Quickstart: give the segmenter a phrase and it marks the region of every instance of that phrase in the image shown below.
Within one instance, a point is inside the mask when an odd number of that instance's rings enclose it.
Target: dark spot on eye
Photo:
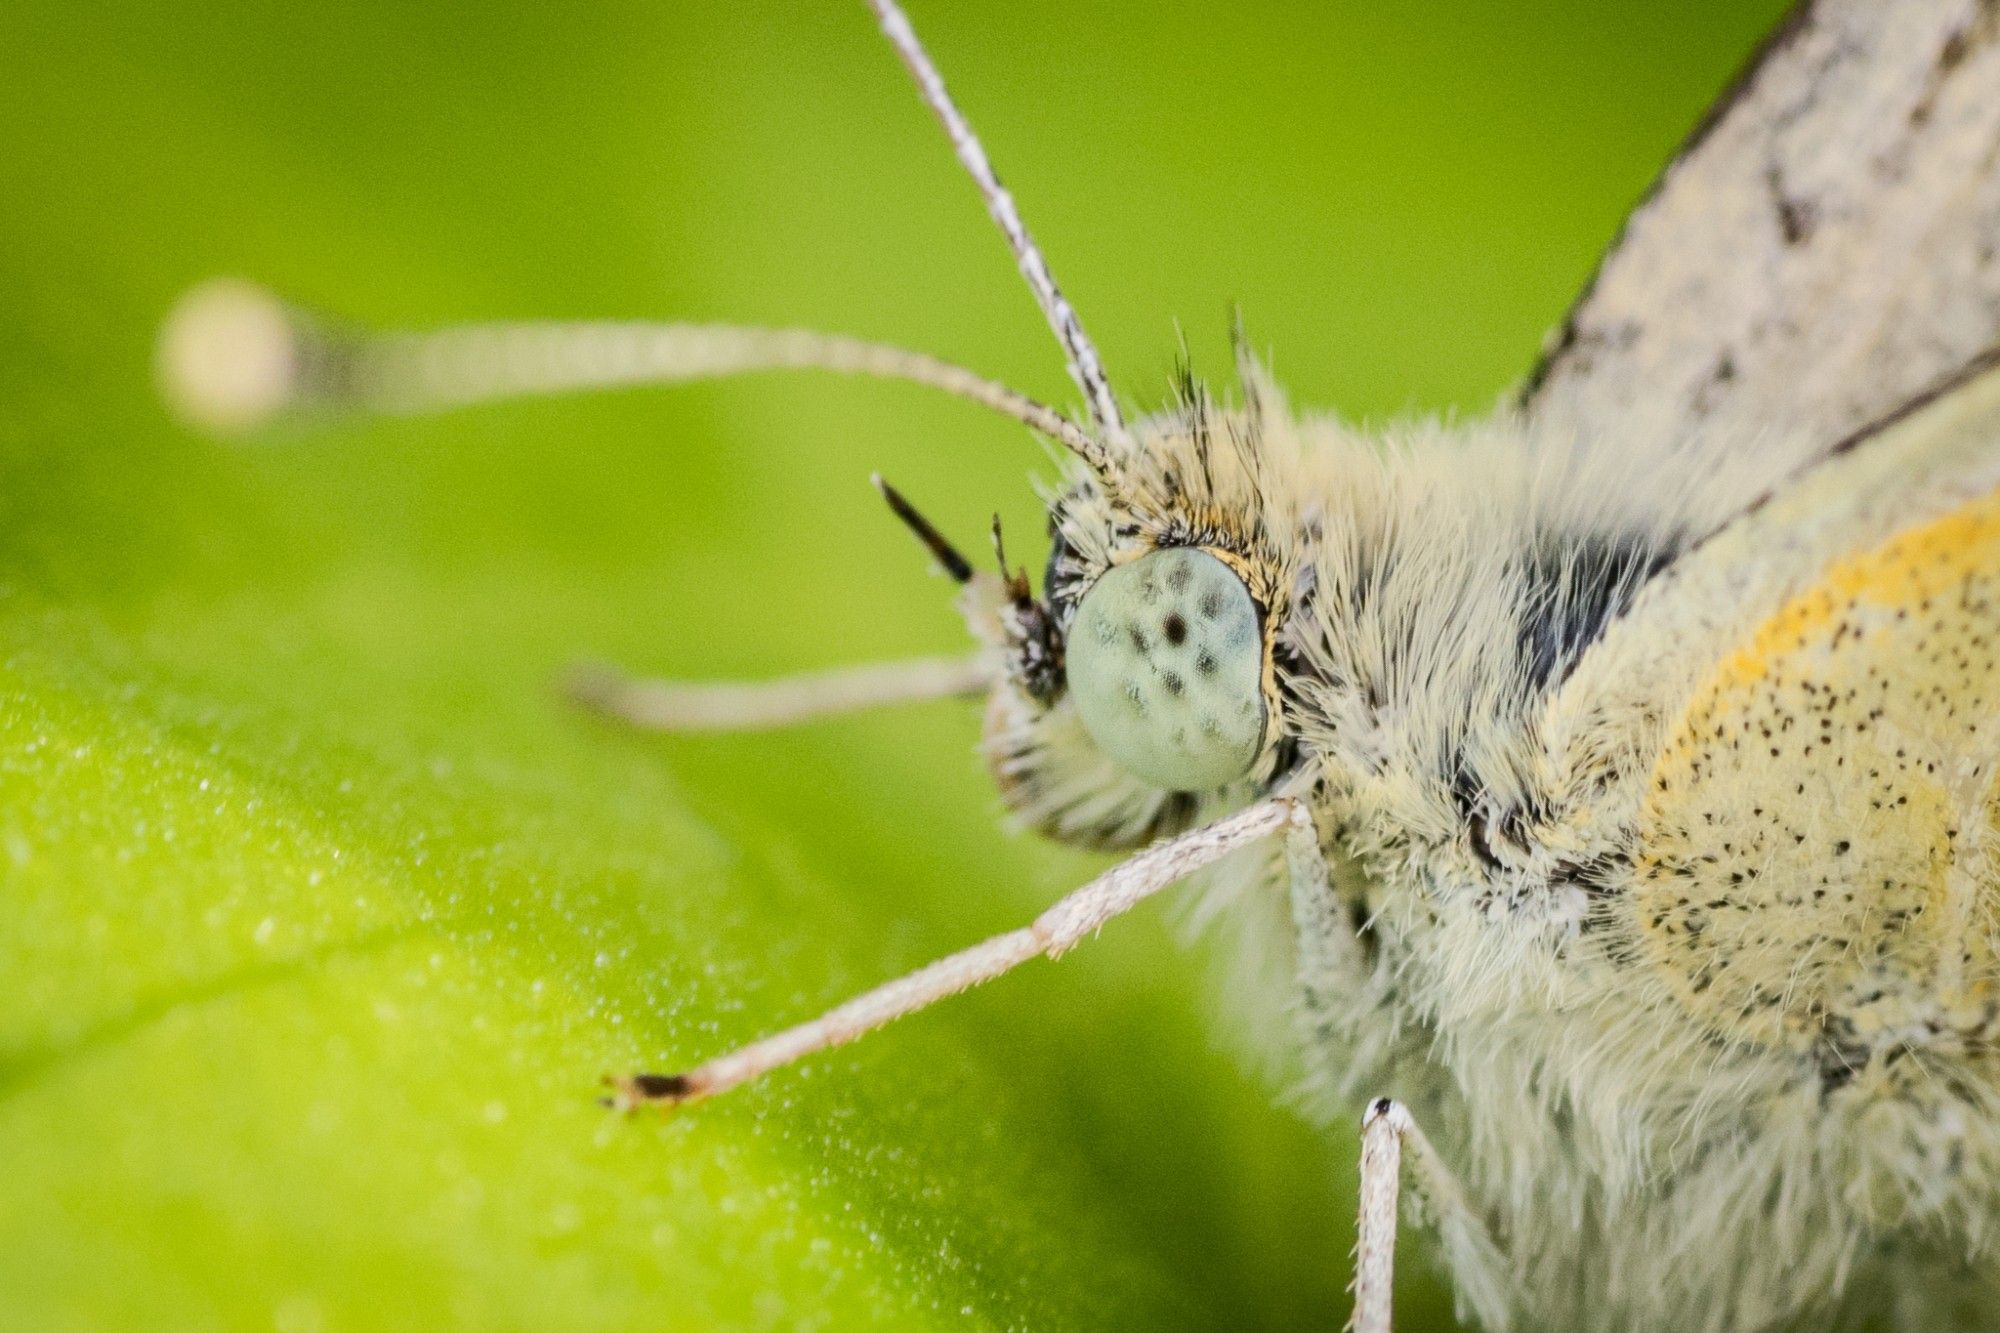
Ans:
[[[1168,692],[1173,695],[1178,696],[1185,692],[1185,681],[1178,673],[1168,672],[1162,676],[1163,683]]]
[[[1211,620],[1218,618],[1223,612],[1223,596],[1219,590],[1210,590],[1203,595],[1199,603],[1199,611],[1202,617]]]
[[[1198,656],[1195,666],[1198,672],[1203,675],[1211,675],[1215,673],[1218,665],[1215,659],[1211,654],[1204,652]]]
[[[1183,643],[1187,636],[1187,626],[1183,617],[1178,613],[1170,613],[1164,623],[1163,628],[1167,641],[1171,644],[1177,646]]]
[[[1847,840],[1843,839],[1835,843],[1834,850],[1836,855],[1845,855],[1851,848],[1851,842]]]

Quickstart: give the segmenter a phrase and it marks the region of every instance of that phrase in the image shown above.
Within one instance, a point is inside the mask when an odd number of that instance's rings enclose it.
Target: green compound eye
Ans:
[[[1067,682],[1086,729],[1103,753],[1137,776],[1170,791],[1213,789],[1247,773],[1260,750],[1266,718],[1262,687],[1263,647],[1256,606],[1242,580],[1217,557],[1189,547],[1157,550],[1102,575],[1083,597],[1068,636]]]

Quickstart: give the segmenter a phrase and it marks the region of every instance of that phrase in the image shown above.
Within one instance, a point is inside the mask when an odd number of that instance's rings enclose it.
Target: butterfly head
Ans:
[[[1115,847],[1157,837],[1276,770],[1284,728],[1275,667],[1279,629],[1291,600],[1290,549],[1270,540],[1253,469],[1252,414],[1214,411],[1198,394],[1187,393],[1177,409],[1131,426],[1131,445],[1110,460],[1079,461],[1050,496],[1051,550],[1038,594],[1025,571],[1009,569],[1003,553],[999,577],[967,574],[963,605],[974,632],[999,661],[984,735],[986,752],[1005,799],[1026,824],[1073,841]],[[914,516],[889,492],[907,522]]]

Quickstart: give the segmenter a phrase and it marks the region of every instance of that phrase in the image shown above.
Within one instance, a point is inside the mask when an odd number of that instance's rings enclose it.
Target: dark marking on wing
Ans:
[[[1683,553],[1691,553],[1735,522],[1759,512],[1779,494],[1799,482],[1805,474],[1824,463],[1853,451],[1967,383],[2000,367],[2000,344],[1980,354],[1958,370],[1913,396],[1879,419],[1849,434],[1787,476],[1777,485],[1757,495],[1726,521],[1685,546]]]
[[[1980,11],[1973,23],[1950,34],[1941,48],[1924,91],[1909,113],[1909,122],[1914,128],[1926,125],[1934,113],[1939,95],[1955,73],[1963,67],[1967,59],[1975,50],[2000,36],[2000,0],[1981,0]]]
[[[1696,151],[1754,86],[1759,72],[1809,28],[1817,0],[1801,0],[1778,23],[1729,82],[1634,204],[1556,330],[1547,341],[1519,390],[1519,401],[1525,406],[1535,398],[1557,363],[1574,353],[1580,344],[1581,312],[1590,304],[1606,265],[1619,252],[1633,221],[1659,194],[1677,165]]]
[[[1528,413],[1608,447],[1650,455],[1702,430],[1766,459],[1775,478],[1912,396],[2000,338],[2000,0],[1812,0],[1795,8],[1638,204],[1526,380],[1520,404]],[[1763,480],[1746,472],[1744,501]]]
[[[1811,238],[1817,220],[1812,203],[1787,191],[1781,168],[1775,162],[1766,167],[1765,180],[1771,195],[1772,203],[1779,232],[1788,246],[1801,245]]]

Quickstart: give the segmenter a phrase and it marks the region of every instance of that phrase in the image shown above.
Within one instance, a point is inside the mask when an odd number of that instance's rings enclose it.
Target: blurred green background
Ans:
[[[675,740],[624,736],[565,712],[545,682],[580,652],[676,675],[752,676],[958,646],[947,594],[865,483],[878,467],[973,547],[995,507],[1027,545],[1037,448],[1012,426],[899,387],[779,377],[355,427],[235,452],[170,426],[148,385],[152,327],[183,286],[214,271],[253,274],[299,299],[383,324],[517,316],[669,316],[820,325],[930,349],[1067,403],[1061,364],[971,192],[857,0],[803,3],[206,5],[9,0],[0,21],[0,1324],[42,1330],[668,1327],[1334,1328],[1344,1312],[1352,1153],[1303,1129],[1216,1039],[1202,973],[1154,908],[1056,968],[1041,965],[863,1044],[671,1121],[609,1119],[590,1101],[601,1070],[685,1062],[1029,915],[1097,863],[1000,832],[967,707],[941,704],[772,736]],[[1298,401],[1361,416],[1485,407],[1522,372],[1630,202],[1777,13],[1776,1],[1221,5],[929,0],[914,15],[1132,400],[1162,396],[1182,327],[1199,369],[1226,377],[1226,310],[1235,301]],[[1403,1327],[1446,1325],[1450,1302],[1407,1262]]]

